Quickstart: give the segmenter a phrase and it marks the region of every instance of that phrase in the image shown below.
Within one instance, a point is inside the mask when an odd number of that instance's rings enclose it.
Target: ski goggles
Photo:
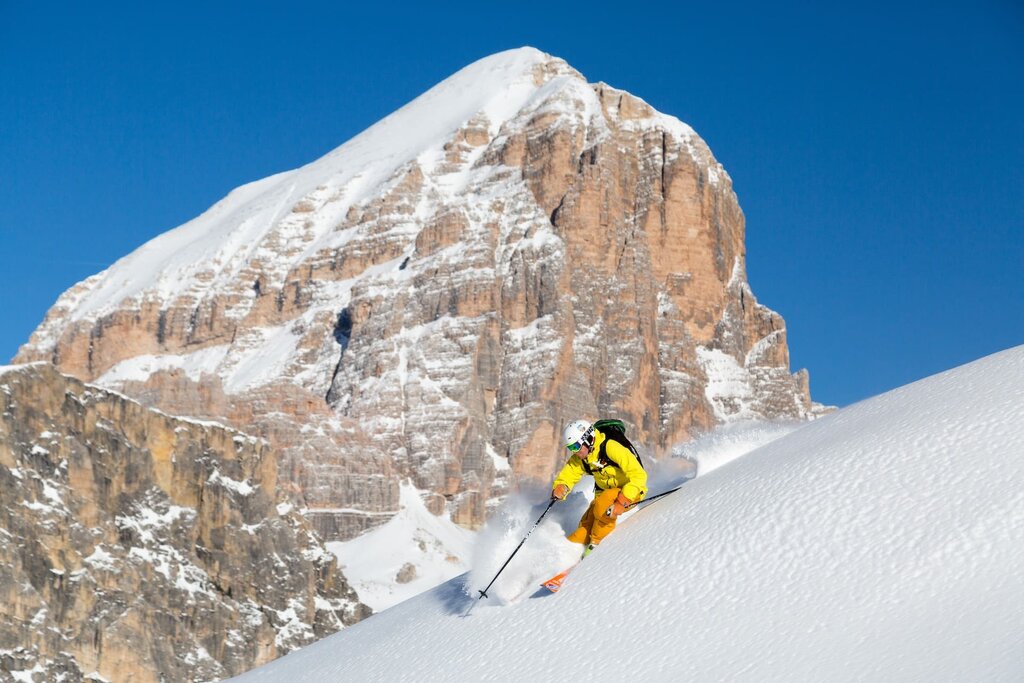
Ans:
[[[578,453],[581,449],[583,445],[581,440],[577,442],[572,444],[567,445],[566,448],[572,453]]]

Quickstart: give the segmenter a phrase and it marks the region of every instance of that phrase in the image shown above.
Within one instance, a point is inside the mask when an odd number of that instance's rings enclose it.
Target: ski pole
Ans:
[[[652,501],[675,492],[682,488],[682,485],[665,492],[656,495],[649,498],[646,498],[628,505],[624,506],[624,510],[627,510],[635,506]],[[611,507],[605,513],[606,516],[611,516]]]
[[[478,591],[480,596],[477,600],[488,597],[487,592],[499,576],[526,541],[533,531],[539,524],[557,500],[553,498],[547,507],[527,533],[526,535],[505,562],[485,589]],[[470,608],[475,605],[475,601]],[[469,612],[467,609],[467,616]]]
[[[624,507],[628,509],[639,504],[649,502],[662,497],[671,494],[683,487],[681,485],[677,487],[665,492],[656,495],[630,504]]]

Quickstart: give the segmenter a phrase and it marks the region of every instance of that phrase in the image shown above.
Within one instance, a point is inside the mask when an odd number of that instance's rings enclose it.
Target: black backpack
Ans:
[[[615,463],[605,454],[605,446],[608,440],[614,441],[625,447],[633,453],[642,468],[644,467],[642,460],[637,450],[625,435],[625,425],[621,420],[613,419],[603,419],[595,422],[593,427],[605,435],[605,440],[601,445],[598,454],[597,469],[601,469]],[[591,475],[593,471],[584,460],[584,467]]]

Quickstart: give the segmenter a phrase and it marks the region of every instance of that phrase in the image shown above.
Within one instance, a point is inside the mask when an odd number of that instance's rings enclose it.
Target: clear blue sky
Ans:
[[[841,406],[1024,341],[1024,6],[1017,0],[851,3],[840,11],[799,3],[619,3],[571,11],[561,3],[443,4],[445,10],[383,3],[300,2],[0,3],[0,363],[12,357],[60,293],[155,236],[197,215],[238,185],[307,163],[332,149],[466,64],[499,50],[530,45],[565,59],[586,76],[627,90],[694,126],[729,172],[747,217],[748,277],[758,299],[787,320],[793,367],[810,369],[812,393],[818,401]]]

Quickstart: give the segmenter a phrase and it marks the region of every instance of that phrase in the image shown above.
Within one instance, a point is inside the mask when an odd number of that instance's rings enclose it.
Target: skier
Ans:
[[[595,498],[581,519],[578,528],[567,536],[568,540],[586,546],[581,556],[586,557],[615,527],[617,518],[629,506],[642,500],[647,492],[647,475],[641,463],[629,446],[622,431],[605,427],[604,431],[596,427],[609,424],[601,420],[597,425],[581,420],[575,420],[566,426],[563,433],[563,442],[570,455],[569,460],[553,481],[552,499],[563,500],[586,473],[592,475],[595,483]]]

